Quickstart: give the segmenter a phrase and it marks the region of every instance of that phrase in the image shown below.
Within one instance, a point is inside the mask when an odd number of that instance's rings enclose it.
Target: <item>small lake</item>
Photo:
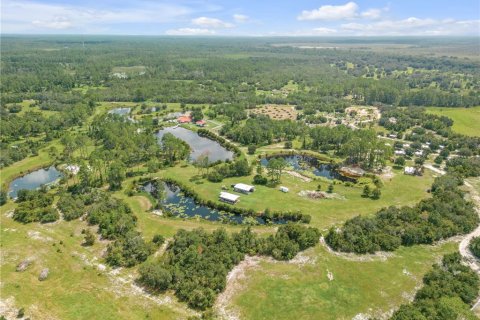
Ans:
[[[131,111],[131,108],[127,107],[123,107],[125,108],[117,108],[113,109],[108,112],[110,114],[115,114],[123,116],[129,115]]]
[[[30,190],[34,190],[44,185],[52,183],[60,179],[64,175],[53,166],[46,169],[40,169],[32,172],[14,180],[12,182],[9,187],[9,196],[12,198],[16,198],[19,190],[24,189]]]
[[[233,159],[234,153],[228,150],[222,146],[217,142],[207,138],[199,136],[196,132],[180,127],[167,127],[167,128],[160,130],[156,133],[159,143],[165,133],[170,133],[174,135],[174,136],[183,140],[191,147],[192,151],[190,155],[190,159],[194,161],[201,155],[207,154],[210,162],[230,160]]]
[[[179,217],[188,218],[199,217],[211,221],[223,222],[223,221],[231,223],[240,224],[246,222],[247,217],[235,214],[216,210],[206,206],[198,205],[193,198],[184,195],[180,188],[174,184],[164,183],[165,191],[164,198],[162,202],[163,208],[171,212],[174,216]],[[265,224],[265,220],[260,217],[248,217],[248,220],[252,221],[256,221],[257,224]],[[153,186],[151,183],[147,183],[142,187],[145,191],[151,193]],[[277,223],[285,223],[281,221]]]
[[[314,157],[303,155],[283,155],[281,156],[261,159],[261,164],[266,167],[270,159],[281,157],[285,159],[288,165],[296,171],[309,171],[316,176],[324,177],[331,180],[335,179],[343,181],[355,181],[355,180],[344,176],[339,173],[333,165],[319,162],[319,160]]]

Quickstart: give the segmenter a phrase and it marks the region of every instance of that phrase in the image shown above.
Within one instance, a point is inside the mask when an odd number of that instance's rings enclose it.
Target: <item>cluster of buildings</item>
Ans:
[[[202,119],[203,120],[194,121],[190,113],[172,112],[174,113],[170,113],[163,119],[171,122],[175,122],[179,124],[188,124],[193,123],[198,126],[200,127],[204,127],[206,125],[206,121]]]
[[[233,194],[228,192],[222,191],[219,196],[219,200],[230,204],[234,204],[238,202],[240,197],[240,195]],[[242,183],[238,183],[234,185],[232,185],[234,191],[239,193],[248,194],[252,193],[255,191],[255,187],[253,186]],[[278,189],[285,193],[289,192],[289,188],[287,187],[282,186]]]
[[[255,191],[255,187],[253,186],[242,183],[238,183],[234,185],[233,186],[233,190],[236,192],[240,193],[247,194],[251,193]],[[235,204],[239,200],[240,196],[230,193],[221,191],[219,196],[220,200],[221,201],[226,202],[231,204]]]

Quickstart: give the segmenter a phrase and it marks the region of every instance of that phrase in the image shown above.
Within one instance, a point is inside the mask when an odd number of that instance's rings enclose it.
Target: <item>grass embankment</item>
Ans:
[[[0,170],[0,185],[7,189],[10,182],[14,179],[29,172],[45,167],[53,163],[53,159],[49,153],[49,148],[53,146],[57,149],[57,152],[62,152],[63,147],[58,140],[54,140],[38,151],[38,155],[25,158],[21,160],[16,162],[11,165]]]
[[[436,246],[417,246],[399,249],[385,261],[375,258],[371,261],[353,261],[328,253],[324,247],[320,245],[306,252],[309,262],[303,265],[291,263],[263,261],[258,268],[249,269],[238,285],[239,289],[230,304],[234,309],[239,311],[244,319],[350,319],[360,313],[378,316],[408,301],[414,294],[421,282],[423,275],[430,269],[432,264],[443,255],[455,250],[457,244],[451,242]],[[330,281],[327,276],[329,271],[334,279]]]
[[[454,122],[452,129],[455,132],[469,136],[480,136],[480,106],[469,108],[454,108],[432,107],[427,107],[427,112],[434,114],[451,118]]]

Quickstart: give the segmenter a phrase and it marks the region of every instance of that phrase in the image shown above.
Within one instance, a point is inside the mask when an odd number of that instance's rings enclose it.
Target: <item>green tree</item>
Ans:
[[[375,199],[376,200],[380,198],[381,194],[381,190],[379,188],[375,188],[372,192],[372,199]]]
[[[327,191],[329,193],[333,193],[334,189],[334,188],[333,184],[329,184]]]
[[[370,197],[371,189],[370,191],[370,187],[367,183],[367,185],[365,185],[363,189],[362,196],[363,197],[367,198]]]
[[[126,176],[125,171],[125,166],[120,162],[116,161],[116,162],[111,163],[109,168],[108,170],[108,174],[107,178],[110,185],[110,189],[113,190],[117,190],[121,189],[121,185]]]
[[[285,159],[280,157],[281,158],[276,158],[270,159],[267,165],[267,169],[268,175],[271,179],[271,181],[275,183],[279,183],[281,179],[281,176],[283,172],[287,165]]]
[[[84,235],[84,240],[83,244],[86,246],[90,246],[94,245],[95,241],[95,235],[89,230],[91,229],[86,229]]]

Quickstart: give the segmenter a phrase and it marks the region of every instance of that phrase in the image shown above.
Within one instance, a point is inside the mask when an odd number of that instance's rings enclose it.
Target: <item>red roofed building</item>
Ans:
[[[196,125],[200,127],[204,127],[206,125],[206,121],[204,120],[198,120],[200,121],[196,121]]]
[[[177,122],[180,123],[188,123],[192,122],[192,120],[191,116],[187,115],[184,115],[177,118]]]

